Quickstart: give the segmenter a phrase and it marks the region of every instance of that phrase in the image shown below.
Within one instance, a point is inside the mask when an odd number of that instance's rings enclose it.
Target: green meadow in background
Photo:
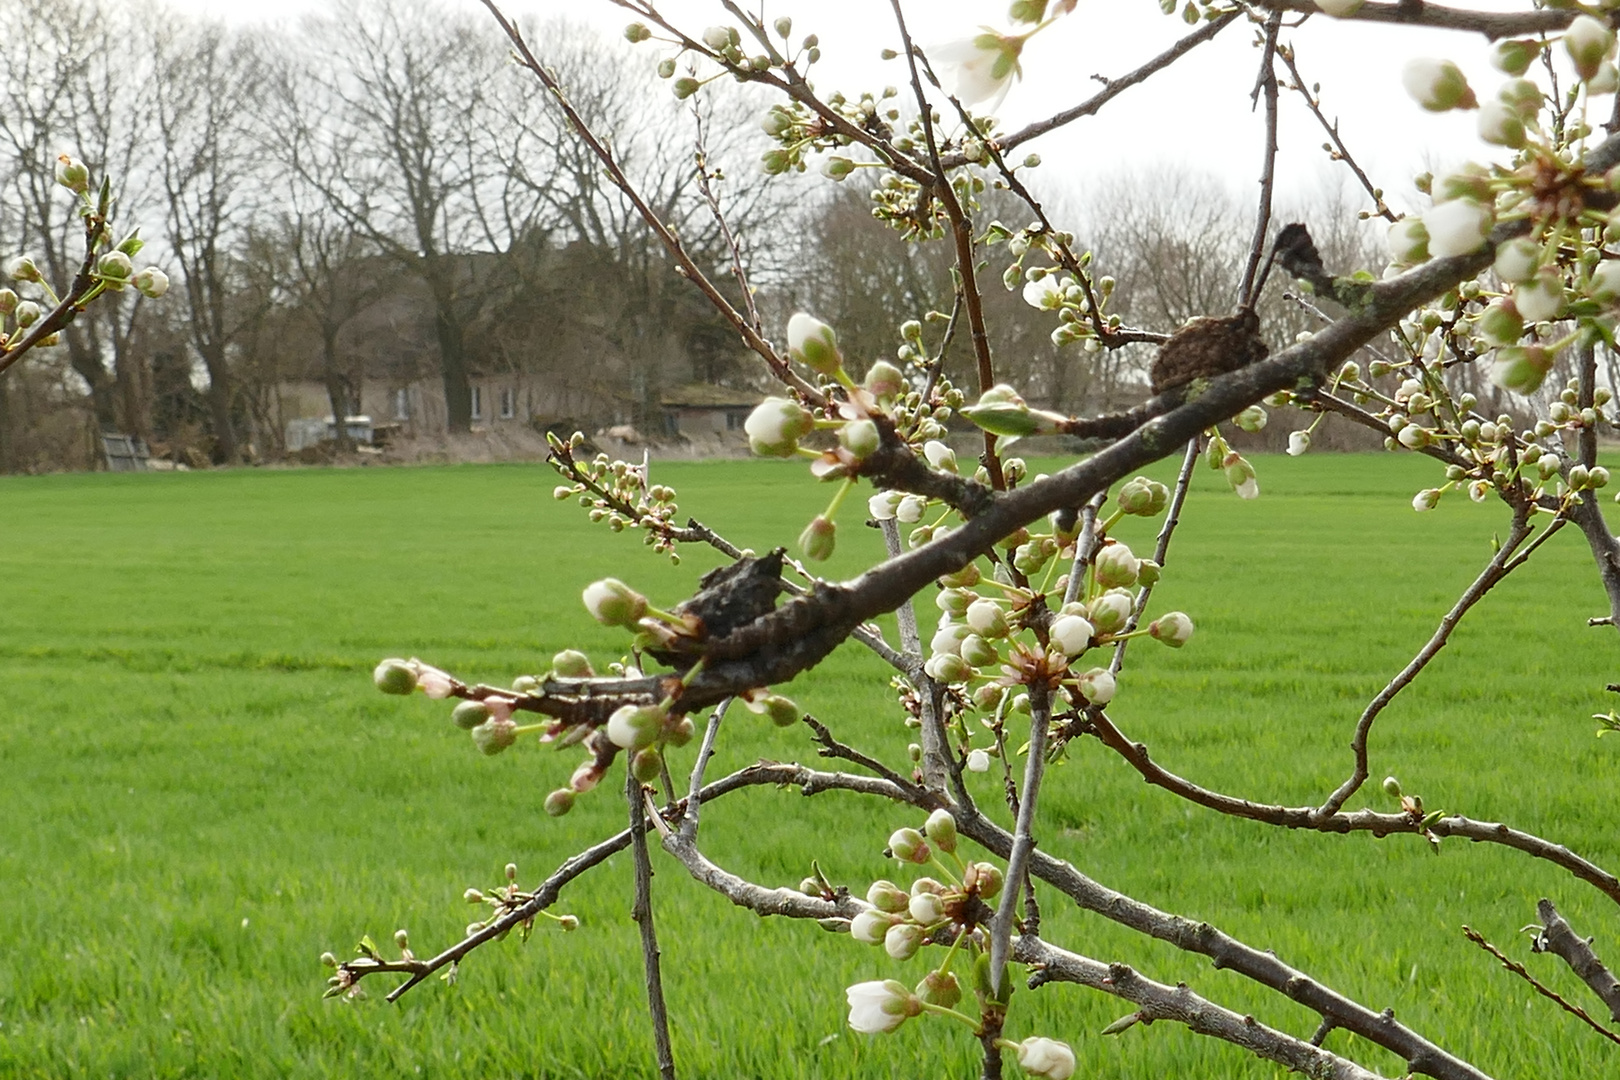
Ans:
[[[473,954],[453,988],[431,980],[391,1006],[377,977],[365,1002],[324,1001],[320,953],[407,927],[419,955],[453,943],[473,914],[461,892],[498,883],[509,860],[531,886],[570,854],[621,827],[627,810],[612,778],[560,820],[540,809],[580,756],[524,744],[495,759],[479,755],[442,703],[377,694],[369,672],[384,655],[416,655],[470,680],[504,682],[575,646],[605,665],[626,642],[585,615],[578,594],[596,576],[618,575],[667,607],[690,593],[715,557],[691,548],[678,568],[550,497],[556,477],[542,465],[2,478],[0,486],[0,1077],[651,1077],[627,854],[571,885],[556,908],[582,920],[572,935],[546,925]],[[1199,629],[1185,649],[1133,645],[1111,715],[1169,768],[1213,788],[1267,802],[1316,803],[1350,770],[1349,735],[1362,705],[1415,653],[1506,529],[1506,511],[1451,494],[1434,513],[1412,513],[1411,493],[1438,480],[1434,465],[1410,456],[1258,458],[1262,498],[1244,503],[1201,467],[1152,611],[1187,610]],[[1150,787],[1092,740],[1049,775],[1039,842],[1100,880],[1162,908],[1209,921],[1405,1023],[1495,1075],[1586,1078],[1613,1061],[1612,1046],[1558,1012],[1461,937],[1468,922],[1573,999],[1596,1004],[1554,959],[1529,956],[1523,927],[1548,895],[1609,961],[1620,960],[1614,903],[1553,867],[1508,850],[1448,840],[1437,858],[1416,838],[1299,834],[1213,815]],[[1616,635],[1585,623],[1607,609],[1578,531],[1566,529],[1469,616],[1428,674],[1382,715],[1372,737],[1374,783],[1350,805],[1393,808],[1375,780],[1392,772],[1429,807],[1515,824],[1616,869],[1620,740],[1596,740],[1590,714],[1611,708]],[[685,1077],[897,1077],[971,1074],[978,1048],[965,1028],[932,1018],[875,1039],[846,1029],[844,987],[868,978],[920,979],[932,951],[904,964],[813,925],[758,919],[689,881],[679,864],[655,850],[655,896],[678,1065]],[[704,812],[703,849],[724,866],[769,885],[796,885],[815,858],[830,878],[861,893],[876,876],[910,879],[880,855],[890,831],[921,816],[838,793],[809,798],[768,788],[736,793]],[[1100,1038],[1126,1004],[1073,986],[1016,995],[1008,1031],[1071,1041],[1087,1078],[1277,1078],[1283,1070],[1167,1023]],[[682,508],[746,547],[789,543],[830,494],[794,463],[655,464],[654,480],[677,487]],[[1044,934],[1067,948],[1136,967],[1306,1038],[1316,1016],[1225,971],[1066,906],[1045,889]],[[881,662],[849,644],[785,690],[848,742],[898,762],[908,742]],[[710,775],[762,758],[816,762],[808,736],[735,712]],[[829,575],[848,577],[878,558],[882,544],[850,501]],[[1390,1076],[1404,1071],[1392,1057],[1335,1031],[1327,1042]],[[1144,551],[1159,523],[1130,520],[1121,535]],[[992,804],[994,775],[973,778]]]

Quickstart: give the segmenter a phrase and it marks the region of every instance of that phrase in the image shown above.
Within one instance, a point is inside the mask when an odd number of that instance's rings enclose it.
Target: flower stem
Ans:
[[[966,1024],[977,1032],[982,1021],[947,1007],[922,1001],[921,1006],[924,1011],[956,1019]]]

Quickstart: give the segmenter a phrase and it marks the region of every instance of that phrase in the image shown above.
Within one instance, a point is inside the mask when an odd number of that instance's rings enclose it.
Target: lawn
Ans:
[[[672,605],[715,560],[695,550],[677,567],[550,498],[554,475],[535,465],[0,478],[0,976],[0,1077],[652,1076],[625,856],[571,886],[556,909],[581,918],[573,935],[544,927],[475,953],[452,988],[432,981],[389,1006],[378,978],[366,1002],[323,1001],[319,954],[406,927],[421,954],[457,939],[469,917],[463,889],[496,884],[509,859],[532,884],[574,851],[620,827],[626,809],[613,779],[554,821],[540,807],[576,761],[529,745],[486,759],[448,721],[444,703],[380,696],[368,677],[379,657],[413,653],[468,678],[494,682],[543,669],[553,651],[578,646],[603,665],[624,640],[589,620],[577,598],[587,582],[610,572]],[[1154,610],[1185,609],[1199,630],[1184,650],[1136,644],[1111,713],[1165,765],[1208,786],[1264,801],[1315,803],[1349,770],[1348,735],[1362,706],[1420,645],[1507,527],[1502,510],[1450,495],[1434,513],[1413,514],[1410,494],[1437,481],[1430,465],[1406,455],[1259,459],[1262,498],[1240,502],[1201,469]],[[1613,1064],[1613,1047],[1514,980],[1460,935],[1468,922],[1577,1001],[1585,990],[1517,934],[1544,894],[1616,961],[1614,904],[1556,869],[1507,850],[1448,840],[1438,858],[1411,837],[1309,836],[1215,816],[1149,787],[1093,741],[1050,775],[1043,844],[1106,883],[1260,945],[1499,1076],[1588,1077]],[[1373,735],[1375,777],[1393,772],[1429,805],[1546,834],[1612,869],[1620,865],[1614,810],[1620,740],[1595,740],[1590,714],[1610,708],[1615,636],[1584,623],[1607,609],[1577,531],[1568,529],[1470,615],[1424,680],[1386,711]],[[920,1056],[945,1062],[930,1074],[969,1075],[976,1047],[965,1029],[930,1020],[875,1039],[845,1029],[843,987],[864,978],[920,978],[929,953],[904,964],[810,925],[757,920],[690,882],[678,864],[655,850],[656,894],[678,1063],[692,1077],[914,1076]],[[734,795],[705,813],[705,850],[721,864],[769,884],[795,885],[812,861],[853,889],[898,872],[880,856],[889,832],[915,816],[850,798],[761,789]],[[1016,998],[1008,1031],[1070,1040],[1088,1078],[1275,1078],[1280,1069],[1169,1024],[1098,1037],[1125,1005],[1060,985]],[[658,465],[683,507],[744,546],[788,544],[828,495],[791,462]],[[1057,943],[1173,981],[1304,1037],[1315,1017],[1225,971],[1049,901],[1044,930]],[[788,691],[850,742],[897,759],[907,743],[881,663],[849,645]],[[737,717],[716,769],[764,758],[814,760],[806,735]],[[849,507],[830,575],[849,576],[876,558],[881,544]],[[1328,1043],[1393,1076],[1400,1063],[1337,1032]],[[1122,534],[1142,549],[1156,524],[1131,521]],[[1391,804],[1373,784],[1350,807]]]

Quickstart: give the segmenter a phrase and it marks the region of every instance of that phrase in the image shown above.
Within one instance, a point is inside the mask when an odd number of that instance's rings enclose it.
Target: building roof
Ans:
[[[693,383],[666,389],[660,393],[660,404],[667,407],[704,408],[751,408],[760,402],[762,396],[758,391],[738,390],[706,383]]]

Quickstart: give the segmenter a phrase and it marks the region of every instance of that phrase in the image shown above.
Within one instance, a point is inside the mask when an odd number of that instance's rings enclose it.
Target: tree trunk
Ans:
[[[335,342],[336,331],[323,336],[324,382],[333,414],[336,433],[336,446],[339,452],[349,453],[355,449],[344,421],[355,403],[351,403],[348,382],[339,367]]]
[[[150,381],[141,358],[135,356],[126,348],[115,360],[115,374],[114,379],[119,405],[118,412],[122,430],[148,444],[152,435]]]
[[[67,347],[71,366],[90,387],[91,403],[96,422],[101,430],[118,430],[115,388],[114,381],[102,364],[96,350],[87,342],[81,328],[71,328],[63,334]]]
[[[216,441],[214,457],[217,463],[234,465],[239,459],[239,449],[231,413],[233,395],[222,349],[215,348],[203,353],[203,358],[210,380],[207,396],[212,430]]]
[[[14,433],[11,421],[12,413],[9,388],[11,379],[0,374],[0,473],[11,473],[17,470]]]
[[[471,430],[471,388],[466,368],[462,327],[446,309],[447,305],[441,303],[435,314],[435,327],[440,347],[442,379],[446,398],[448,430],[453,433],[465,433]]]

